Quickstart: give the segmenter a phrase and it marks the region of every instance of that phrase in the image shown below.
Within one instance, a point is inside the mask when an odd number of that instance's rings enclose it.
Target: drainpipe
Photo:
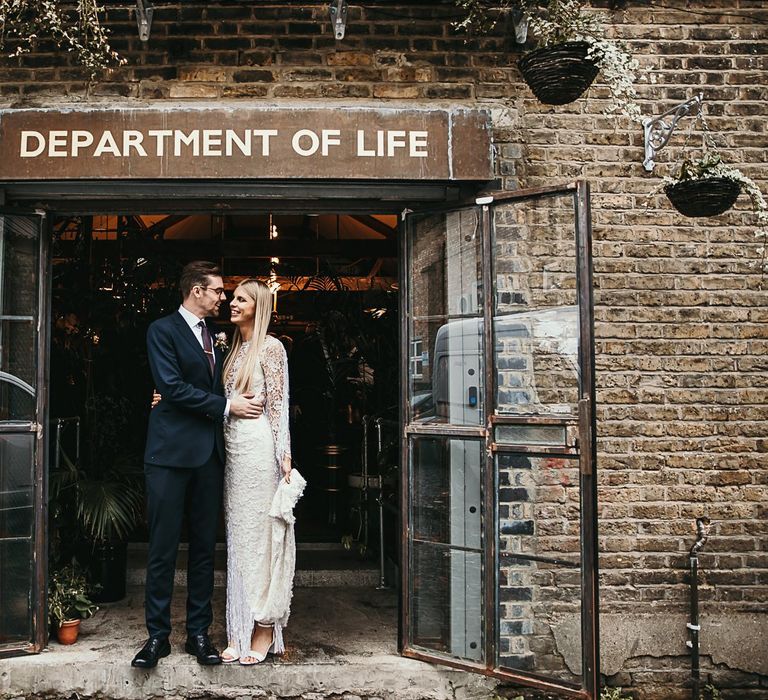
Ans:
[[[687,625],[690,637],[686,644],[691,650],[691,656],[692,700],[700,700],[700,676],[699,635],[700,629],[698,603],[698,555],[708,538],[711,522],[707,517],[696,518],[697,539],[690,550],[689,556],[690,574],[690,621]]]

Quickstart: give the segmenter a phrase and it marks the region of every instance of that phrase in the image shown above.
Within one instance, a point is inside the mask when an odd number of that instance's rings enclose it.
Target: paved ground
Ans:
[[[77,698],[92,696],[131,700],[142,698],[290,698],[380,698],[410,700],[475,699],[490,698],[494,683],[469,674],[400,657],[397,653],[397,598],[395,592],[355,587],[296,588],[291,621],[285,632],[287,654],[254,667],[226,666],[204,668],[183,651],[184,588],[177,588],[173,611],[176,625],[172,638],[173,653],[152,672],[142,672],[130,667],[131,658],[145,638],[142,609],[143,589],[133,585],[124,601],[103,606],[96,617],[83,623],[80,641],[69,648],[52,641],[48,651],[36,656],[0,661],[0,698],[47,696]],[[224,591],[217,587],[215,598],[215,624],[211,631],[214,640],[224,648]]]

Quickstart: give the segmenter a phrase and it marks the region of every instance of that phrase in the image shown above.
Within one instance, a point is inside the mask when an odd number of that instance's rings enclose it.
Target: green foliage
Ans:
[[[48,600],[49,622],[54,622],[59,625],[65,621],[90,618],[99,609],[89,597],[93,591],[81,569],[73,563],[51,573],[49,579]]]
[[[723,700],[722,694],[717,687],[712,684],[713,683],[708,683],[704,688],[704,697],[710,700]]]
[[[458,7],[464,11],[465,15],[463,19],[454,23],[455,28],[470,32],[474,31],[483,34],[493,30],[497,24],[500,17],[520,4],[515,0],[499,0],[495,1],[489,0],[455,0]]]
[[[624,695],[621,688],[612,688],[604,687],[599,697],[599,700],[633,700],[632,696]]]
[[[50,38],[63,50],[72,54],[76,62],[84,67],[92,79],[100,71],[112,65],[121,65],[126,62],[108,44],[108,31],[100,24],[99,15],[104,10],[97,5],[97,0],[78,0],[68,3],[61,0],[0,0],[0,50],[11,50],[10,57],[16,57],[34,50],[39,39]]]
[[[495,27],[500,14],[517,9],[528,20],[529,28],[542,48],[567,42],[584,41],[590,45],[588,56],[601,71],[604,80],[611,93],[611,99],[605,110],[607,114],[621,112],[635,121],[640,121],[640,110],[635,101],[637,94],[634,86],[637,76],[638,62],[630,55],[627,43],[606,37],[606,29],[609,19],[606,15],[586,10],[585,0],[549,0],[545,3],[538,0],[502,0],[495,2],[484,0],[456,0],[457,5],[465,11],[465,18],[455,24],[456,28],[483,33]]]
[[[130,406],[124,399],[117,399],[106,396],[98,396],[88,402],[90,430],[89,452],[83,465],[76,463],[62,450],[60,469],[51,473],[50,494],[54,519],[74,510],[76,522],[88,538],[94,541],[121,540],[127,539],[142,513],[143,497],[139,479],[140,473],[135,466],[138,457],[126,445],[124,437],[127,433],[127,416]],[[69,537],[75,535],[69,522]]]
[[[755,213],[757,226],[755,236],[760,239],[765,239],[768,235],[768,203],[756,183],[738,169],[723,162],[720,154],[716,150],[705,148],[701,155],[697,157],[684,159],[675,175],[664,177],[664,183],[669,185],[681,181],[720,178],[728,179],[740,184],[743,190],[749,197],[753,212]],[[767,270],[764,244],[757,251],[762,257],[761,266]]]

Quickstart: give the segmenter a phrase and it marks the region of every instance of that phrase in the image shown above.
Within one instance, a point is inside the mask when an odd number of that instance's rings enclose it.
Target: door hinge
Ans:
[[[522,9],[518,7],[512,7],[512,20],[516,43],[521,44],[525,44],[527,40],[528,27],[529,25],[528,15],[524,13]]]

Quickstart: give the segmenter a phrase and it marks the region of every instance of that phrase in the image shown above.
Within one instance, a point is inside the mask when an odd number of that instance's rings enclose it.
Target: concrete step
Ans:
[[[348,551],[339,543],[298,543],[297,548],[297,563],[294,585],[300,587],[324,587],[349,586],[376,587],[380,581],[380,574],[377,563],[367,558],[363,559],[354,551]],[[147,544],[142,543],[129,544],[127,579],[128,585],[143,585],[145,580]],[[224,544],[220,542],[217,546],[215,561],[214,586],[223,588],[226,584],[226,549]],[[186,585],[187,544],[181,543],[179,550],[175,579],[176,585]]]
[[[72,646],[62,646],[53,641],[43,654],[2,660],[0,679],[0,698],[108,698],[114,700],[145,700],[152,697],[167,700],[216,700],[220,698],[248,700],[341,700],[475,700],[492,697],[496,682],[475,675],[397,656],[397,593],[357,587],[295,590],[290,622],[285,632],[286,654],[253,667],[231,666],[203,667],[183,651],[185,604],[184,590],[178,591],[173,600],[172,654],[150,672],[130,668],[130,660],[146,638],[143,610],[143,589],[131,588],[123,601],[103,606],[94,617],[82,623],[80,640]],[[225,592],[219,588],[213,596],[214,622],[210,630],[213,641],[222,649],[225,642]]]

